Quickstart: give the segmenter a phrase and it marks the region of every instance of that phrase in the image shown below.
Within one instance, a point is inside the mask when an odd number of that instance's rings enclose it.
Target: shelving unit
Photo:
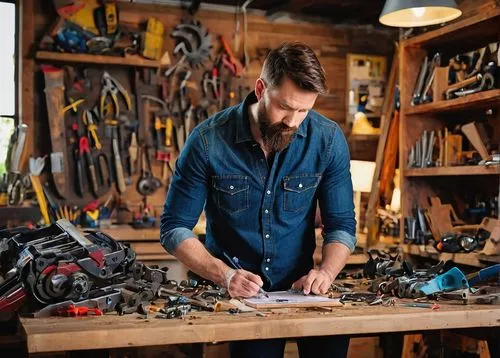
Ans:
[[[123,57],[113,56],[95,55],[89,54],[67,53],[44,51],[37,51],[35,57],[35,59],[39,61],[67,63],[80,63],[105,65],[115,65],[137,67],[143,67],[154,68],[165,67],[158,61],[146,59],[137,55],[130,55]]]
[[[500,89],[493,89],[491,90],[476,93],[466,96],[449,100],[444,100],[432,103],[429,103],[408,107],[405,115],[442,113],[447,112],[453,112],[463,110],[472,110],[489,108],[493,105],[500,103]]]
[[[500,89],[494,89],[449,100],[440,99],[437,95],[432,103],[411,106],[411,99],[422,61],[427,56],[439,52],[446,57],[480,48],[498,40],[500,33],[500,7],[454,23],[412,38],[401,41],[399,62],[400,72],[400,92],[401,100],[400,119],[399,166],[401,170],[402,209],[401,228],[404,228],[404,218],[412,214],[413,208],[417,206],[426,208],[429,196],[438,196],[451,197],[462,194],[457,191],[485,190],[498,191],[498,183],[494,176],[500,178],[500,167],[466,166],[457,166],[422,168],[407,168],[407,161],[410,150],[424,131],[428,132],[446,127],[450,129],[455,125],[469,121],[481,119],[487,109],[500,109]],[[453,254],[449,257],[468,265],[472,262],[479,264],[478,258],[472,254]],[[500,132],[500,116],[497,111],[493,111],[493,116],[489,117],[497,137]],[[429,255],[427,251],[423,254],[415,245],[405,246],[407,254]],[[458,179],[462,184],[459,188],[451,184]],[[401,243],[404,238],[404,230],[401,230]],[[436,258],[441,258],[442,254],[436,253]],[[465,136],[463,142],[468,142]]]

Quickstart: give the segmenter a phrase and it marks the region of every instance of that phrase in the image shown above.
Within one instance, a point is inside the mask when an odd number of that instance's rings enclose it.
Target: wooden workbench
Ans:
[[[346,334],[365,335],[369,334],[463,328],[473,328],[500,327],[500,307],[480,305],[441,305],[441,309],[433,310],[426,308],[367,306],[349,306],[334,308],[331,312],[288,310],[269,312],[266,317],[261,317],[251,312],[232,315],[225,313],[207,313],[203,312],[189,315],[183,318],[167,320],[151,318],[141,320],[136,314],[123,316],[111,315],[89,317],[67,318],[57,317],[34,319],[21,317],[21,323],[26,335],[28,353],[56,352],[61,351],[166,345],[173,344],[230,341],[235,340]]]

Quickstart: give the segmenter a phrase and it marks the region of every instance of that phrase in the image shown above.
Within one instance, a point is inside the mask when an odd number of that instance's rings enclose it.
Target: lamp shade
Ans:
[[[372,182],[376,164],[375,162],[368,161],[350,160],[350,169],[353,187],[353,191],[358,192],[371,192],[372,186]]]
[[[462,13],[454,0],[386,0],[385,4],[379,19],[381,23],[388,26],[401,27],[415,27],[431,25],[447,22],[459,17]]]

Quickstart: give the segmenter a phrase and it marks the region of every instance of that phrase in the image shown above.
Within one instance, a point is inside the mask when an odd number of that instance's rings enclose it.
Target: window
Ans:
[[[15,82],[16,72],[16,14],[15,3],[0,1],[0,21],[1,25],[0,38],[0,73],[1,84],[0,87],[0,177],[7,171],[5,167],[9,140],[14,128],[15,122],[16,84]]]

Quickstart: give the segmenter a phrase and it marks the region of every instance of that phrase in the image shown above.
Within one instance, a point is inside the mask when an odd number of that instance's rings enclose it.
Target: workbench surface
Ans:
[[[500,327],[500,307],[488,305],[450,305],[441,304],[441,308],[437,309],[396,306],[348,306],[333,308],[331,312],[288,309],[265,311],[266,317],[257,316],[255,312],[250,312],[231,315],[225,312],[216,313],[202,312],[190,314],[182,318],[166,320],[153,318],[143,319],[136,314],[122,316],[112,315],[81,317],[20,318],[26,335],[28,353],[33,353],[93,349],[101,349],[189,343],[230,341],[234,340],[345,334],[364,334],[478,327]]]

